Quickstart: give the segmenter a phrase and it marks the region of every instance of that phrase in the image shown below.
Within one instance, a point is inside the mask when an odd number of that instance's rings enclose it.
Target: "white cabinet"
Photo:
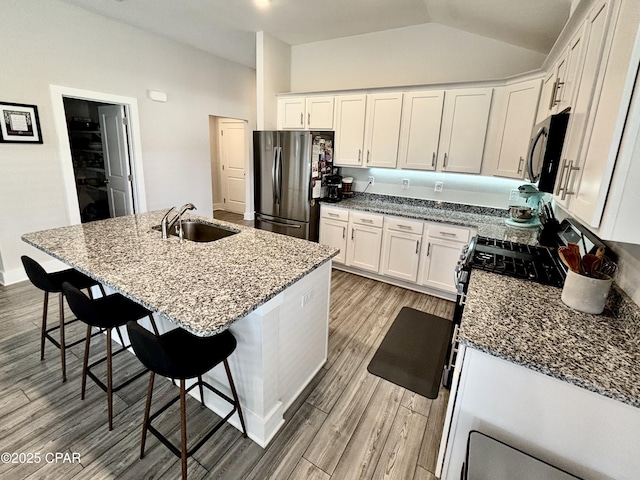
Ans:
[[[537,79],[508,86],[503,90],[504,102],[501,114],[502,118],[500,133],[498,140],[498,157],[495,175],[519,179],[523,179],[526,169],[527,154],[531,131],[533,126],[540,93],[541,81]]]
[[[334,165],[339,166],[363,166],[362,154],[364,139],[366,104],[366,95],[349,95],[347,96],[337,96],[336,101],[335,150]]]
[[[347,265],[367,271],[376,273],[379,271],[382,236],[383,216],[363,212],[351,211],[348,226]]]
[[[452,293],[456,293],[456,283],[454,279],[455,268],[463,248],[469,239],[470,231],[463,227],[456,227],[439,224],[427,224],[426,229],[418,280],[419,284]]]
[[[444,90],[431,90],[433,91],[411,92],[405,93],[403,101],[400,143],[398,156],[400,167],[406,169],[427,170],[434,171],[436,167],[445,93]]]
[[[385,217],[381,263],[381,272],[383,275],[411,282],[416,282],[419,262],[419,254],[422,241],[423,223],[419,221],[393,217]]]
[[[349,211],[342,209],[329,207],[322,204],[321,211],[319,239],[319,243],[331,246],[340,249],[339,254],[333,258],[333,262],[343,264],[346,262],[347,241],[347,231],[348,227]]]
[[[602,59],[610,13],[610,5],[605,1],[599,1],[590,12],[585,22],[583,42],[584,58],[574,104],[571,111],[567,135],[563,149],[562,161],[557,180],[554,195],[556,202],[562,207],[573,214],[572,203],[581,193],[581,180],[585,165],[585,159],[590,138],[605,71],[606,63],[606,57]],[[600,184],[603,180],[602,175],[598,178],[590,178]],[[599,163],[607,160],[603,158],[595,158],[592,160]],[[597,140],[603,143],[604,139],[601,137]],[[585,187],[594,187],[585,183]]]
[[[336,153],[334,164],[338,166],[358,166],[395,168],[397,160],[402,104],[402,93],[359,95],[337,96],[336,115],[336,133],[335,137]]]
[[[443,171],[463,173],[480,173],[487,131],[493,88],[474,88],[470,89],[450,90],[446,91],[438,159]]]
[[[304,129],[313,130],[329,130],[333,129],[334,106],[334,96],[325,96],[303,97],[278,97],[278,128],[285,130],[289,129],[298,130]]]

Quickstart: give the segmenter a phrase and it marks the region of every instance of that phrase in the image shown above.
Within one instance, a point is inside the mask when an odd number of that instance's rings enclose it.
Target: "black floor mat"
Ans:
[[[368,371],[373,374],[421,395],[433,399],[437,397],[447,350],[453,325],[452,321],[407,307],[403,307],[399,313],[368,366]]]

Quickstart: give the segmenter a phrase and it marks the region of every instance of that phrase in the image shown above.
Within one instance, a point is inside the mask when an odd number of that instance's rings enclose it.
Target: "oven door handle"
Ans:
[[[533,171],[533,158],[536,147],[538,143],[541,139],[543,135],[545,136],[547,135],[545,127],[541,127],[538,131],[532,141],[530,149],[528,153],[528,159],[527,166],[529,178],[530,182],[535,182],[539,179],[535,178],[535,174]]]

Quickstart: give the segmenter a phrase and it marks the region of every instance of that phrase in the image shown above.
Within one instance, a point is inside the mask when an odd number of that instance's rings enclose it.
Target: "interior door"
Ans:
[[[244,214],[245,210],[245,123],[242,121],[220,121],[220,150],[221,188],[225,209],[232,212]]]
[[[109,206],[110,216],[115,217],[133,214],[132,188],[129,165],[129,154],[125,121],[124,105],[111,105],[98,107],[99,119],[102,136],[107,194]]]

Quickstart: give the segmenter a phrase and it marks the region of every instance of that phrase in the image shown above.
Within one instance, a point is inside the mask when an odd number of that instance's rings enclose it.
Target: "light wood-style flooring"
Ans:
[[[252,227],[254,226],[254,221],[248,220],[244,220],[243,214],[240,214],[223,210],[215,210],[213,213],[213,218],[216,219],[229,222]]]
[[[267,449],[263,449],[226,424],[189,462],[189,479],[355,480],[360,479],[432,480],[449,391],[441,389],[438,399],[431,401],[368,373],[366,367],[400,308],[404,305],[449,318],[453,315],[453,303],[335,270],[332,279],[329,349],[328,362],[286,414],[286,423]],[[116,394],[114,400],[114,431],[107,431],[106,394],[89,379],[86,399],[80,400],[82,344],[70,349],[67,358],[67,383],[61,383],[59,351],[48,342],[44,362],[39,360],[39,329],[43,294],[27,282],[0,288],[0,452],[40,453],[40,463],[0,463],[0,478],[13,480],[32,479],[175,479],[180,477],[180,461],[152,435],[148,436],[146,458],[138,459],[141,426],[148,376],[144,376]],[[188,424],[190,439],[217,418],[207,409],[201,409],[195,399],[189,399]],[[118,381],[141,366],[132,354],[124,353],[114,359],[114,382]],[[179,442],[179,417],[177,405],[160,417],[158,427]],[[159,405],[178,391],[170,382],[157,380],[153,405]],[[45,455],[59,452],[79,455],[80,462],[46,462]],[[102,355],[106,349],[104,336],[94,337],[92,356]],[[82,338],[85,328],[78,322],[67,334],[68,339]],[[50,320],[57,321],[57,299],[54,295],[50,305]]]

